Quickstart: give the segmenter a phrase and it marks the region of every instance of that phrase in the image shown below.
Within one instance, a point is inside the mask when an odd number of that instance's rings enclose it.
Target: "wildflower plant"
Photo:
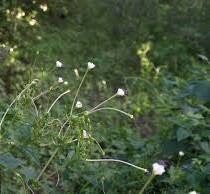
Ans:
[[[21,185],[25,193],[37,191],[41,190],[43,180],[47,180],[56,176],[56,186],[59,185],[60,177],[58,168],[58,164],[65,164],[65,158],[62,153],[68,153],[68,149],[73,149],[77,159],[86,162],[97,162],[103,161],[108,162],[115,162],[127,165],[135,168],[144,172],[148,172],[148,170],[125,161],[117,159],[104,158],[106,154],[96,137],[94,137],[94,131],[91,122],[91,115],[100,111],[114,111],[124,115],[132,119],[134,115],[113,107],[107,107],[106,104],[115,98],[125,96],[125,91],[120,88],[110,97],[104,100],[92,108],[86,111],[80,99],[80,91],[87,76],[95,67],[95,64],[88,62],[86,70],[76,90],[75,91],[68,89],[57,95],[54,100],[49,100],[50,103],[44,104],[40,104],[41,98],[53,92],[55,88],[62,88],[61,84],[66,85],[63,78],[59,76],[57,83],[49,89],[37,94],[37,88],[42,86],[41,81],[36,79],[29,83],[25,87],[17,96],[8,107],[2,115],[0,122],[0,140],[4,147],[1,151],[0,156],[0,164],[4,166],[4,169],[1,173],[8,179],[14,176],[16,181]],[[66,112],[58,114],[55,107],[63,98],[67,99],[73,96],[73,100],[67,104]],[[95,146],[103,159],[90,159],[92,150],[91,145]],[[65,67],[62,62],[56,61],[56,68]],[[14,147],[18,147],[21,151],[14,153]],[[13,118],[19,115],[18,119],[11,119],[10,114],[14,114]],[[34,166],[28,166],[27,163],[33,161]],[[23,104],[27,104],[27,108],[23,108]],[[9,161],[8,163],[1,161]],[[34,169],[39,169],[38,171]]]

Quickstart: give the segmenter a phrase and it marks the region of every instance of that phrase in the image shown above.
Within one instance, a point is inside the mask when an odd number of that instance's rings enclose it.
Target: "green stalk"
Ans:
[[[70,113],[69,119],[67,119],[64,123],[64,124],[61,128],[60,132],[58,133],[60,134],[62,130],[65,125],[69,120],[70,118],[70,122],[71,120],[72,114],[74,109],[75,103],[79,93],[80,89],[82,85],[89,70],[88,68],[87,68],[85,73],[81,81],[77,90],[74,98],[73,101],[71,108]],[[69,127],[68,127],[64,134],[64,138],[65,137],[69,129]]]
[[[51,105],[48,110],[47,113],[49,113],[52,108],[59,99],[66,94],[70,92],[70,90],[68,90],[64,92],[57,97]]]
[[[155,176],[156,175],[152,174],[144,185],[139,193],[139,194],[143,194],[143,193],[149,184],[151,183]]]
[[[53,159],[57,153],[59,149],[57,147],[56,149],[53,153],[50,158],[47,162],[44,167],[39,174],[36,179],[36,181],[40,181],[39,180],[45,171],[47,167],[48,167],[50,163]]]
[[[75,104],[77,98],[81,87],[89,70],[88,67],[83,77],[77,90],[74,98],[73,101],[70,112],[70,118],[71,118]]]
[[[104,108],[100,108],[90,111],[89,110],[87,114],[91,114],[98,111],[103,110],[111,110],[119,112],[131,118],[133,118],[133,115],[123,111],[122,110],[110,107],[102,107]]]
[[[123,163],[124,164],[132,167],[145,172],[148,172],[148,170],[144,168],[140,167],[125,161],[117,159],[86,159],[86,161],[93,162],[112,162]]]
[[[39,180],[49,165],[53,159],[56,155],[59,149],[60,148],[56,148],[55,150],[45,165],[39,174],[36,179],[36,181],[40,181]],[[78,140],[76,139],[75,139],[70,142],[68,143],[70,144]]]
[[[87,112],[92,112],[105,103],[117,96],[117,93],[115,94],[109,98],[100,103],[89,111]]]
[[[93,137],[91,135],[90,137],[98,146],[103,156],[105,155],[105,153],[98,141]]]
[[[2,117],[1,121],[0,122],[0,131],[2,127],[2,125],[7,114],[15,102],[20,99],[20,98],[24,92],[28,89],[34,84],[37,82],[37,79],[33,80],[30,84],[26,85],[26,86],[16,97],[11,103],[7,109],[6,110],[3,116]]]

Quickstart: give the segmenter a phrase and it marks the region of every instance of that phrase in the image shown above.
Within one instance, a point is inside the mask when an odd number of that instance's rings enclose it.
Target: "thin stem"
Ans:
[[[63,129],[68,122],[70,120],[67,119],[62,125],[59,131],[58,135],[59,137]]]
[[[87,112],[91,112],[95,110],[102,105],[112,99],[117,96],[117,93],[115,94],[109,98],[104,101],[100,103],[89,111]]]
[[[98,141],[93,137],[91,136],[89,137],[97,144],[99,148],[102,153],[102,155],[105,155],[105,153]]]
[[[39,115],[39,113],[36,105],[32,97],[31,100],[32,104],[34,107],[37,118]]]
[[[56,188],[58,186],[60,179],[59,173],[57,167],[56,169],[57,177]]]
[[[88,111],[87,114],[91,114],[98,111],[103,110],[111,110],[119,112],[131,118],[133,118],[133,115],[123,111],[122,110],[110,107],[102,107],[104,108],[99,108],[95,110],[91,111]]]
[[[66,94],[70,92],[70,90],[68,90],[64,92],[57,97],[51,105],[48,110],[47,113],[49,113],[52,108],[59,99]]]
[[[148,170],[146,169],[135,165],[121,160],[115,159],[86,159],[86,161],[93,162],[115,162],[122,163],[135,168],[141,170],[145,172],[148,172]]]
[[[148,185],[149,185],[155,176],[156,175],[152,174],[142,188],[139,193],[139,194],[143,194],[143,193]]]
[[[26,194],[28,193],[26,188],[24,180],[20,174],[19,173],[15,173],[20,179],[22,183],[25,193]]]
[[[38,100],[39,98],[53,90],[57,88],[58,87],[54,87],[58,85],[52,85],[49,89],[42,92],[36,96],[34,97],[33,98],[34,101]]]
[[[73,112],[73,111],[76,99],[77,99],[80,89],[82,85],[87,74],[89,69],[87,67],[87,69],[83,77],[77,90],[74,98],[73,101],[70,112],[70,120]]]
[[[85,73],[82,79],[76,92],[75,96],[73,100],[72,106],[71,107],[69,119],[67,119],[64,123],[60,130],[59,134],[60,134],[62,130],[66,123],[68,123],[69,120],[71,121],[72,114],[74,109],[75,103],[79,93],[80,89],[82,85],[89,70],[88,68],[87,68]],[[65,137],[69,129],[69,127],[68,127],[65,132],[64,134],[64,138]]]
[[[178,169],[181,159],[180,155],[178,158],[177,165],[176,165]]]
[[[47,123],[47,126],[49,126],[53,124],[55,122],[59,123],[60,127],[62,125],[61,121],[58,119],[54,119],[52,120],[50,121],[52,122]]]
[[[53,159],[57,153],[59,149],[57,147],[56,149],[53,153],[50,158],[47,162],[44,167],[41,171],[36,179],[36,181],[40,181],[39,180],[45,171],[47,167],[48,167],[50,163]]]
[[[49,165],[50,163],[56,155],[59,149],[60,148],[56,148],[55,150],[45,165],[39,174],[36,179],[36,181],[40,181],[39,180]],[[75,139],[70,142],[68,143],[72,143],[78,140],[76,139]]]
[[[0,131],[2,126],[2,125],[6,116],[10,109],[16,101],[20,99],[21,95],[34,84],[37,82],[37,79],[33,80],[30,84],[26,85],[26,86],[16,97],[11,103],[7,109],[6,110],[2,117],[1,121],[0,122]]]
[[[105,194],[104,182],[103,178],[101,181],[102,185],[102,188],[103,194]]]
[[[27,182],[26,183],[26,184],[28,188],[31,192],[33,194],[34,194],[34,192]]]

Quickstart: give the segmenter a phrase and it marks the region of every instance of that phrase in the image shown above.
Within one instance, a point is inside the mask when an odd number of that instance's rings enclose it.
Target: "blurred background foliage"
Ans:
[[[40,91],[47,89],[56,83],[59,75],[70,84],[59,89],[51,98],[56,97],[58,93],[68,87],[74,88],[85,71],[87,60],[97,64],[93,74],[89,76],[82,92],[82,100],[87,107],[95,105],[119,87],[125,88],[128,95],[123,99],[113,103],[114,106],[130,111],[136,118],[132,121],[127,121],[121,116],[111,113],[105,115],[101,113],[93,117],[96,136],[109,157],[123,159],[150,168],[152,162],[163,159],[167,164],[169,170],[166,176],[160,178],[148,189],[148,193],[186,193],[192,189],[198,190],[202,193],[210,193],[210,154],[210,127],[209,123],[210,105],[210,63],[208,59],[210,55],[210,0],[109,0],[103,1],[88,0],[0,0],[0,92],[1,114],[11,99],[22,88],[24,84],[35,78],[42,79]],[[53,187],[55,180],[51,179],[43,180],[41,187],[37,187],[40,193],[103,193],[103,187],[106,193],[136,193],[148,177],[132,169],[122,166],[102,164],[87,164],[83,162],[75,162],[73,151],[69,151],[68,155],[65,154],[54,163],[54,168],[58,169],[62,179],[59,187]],[[19,154],[15,153],[13,148],[9,148],[10,154],[2,155],[9,149],[1,147],[0,164],[10,170],[19,167],[18,155],[29,165],[17,170],[24,176],[27,182],[33,178],[43,157],[47,153],[40,153],[36,146],[23,147],[19,146]],[[2,193],[15,193],[21,184],[18,178],[9,182],[5,181],[11,174],[11,170],[1,181]],[[69,110],[70,103],[67,99],[63,104],[57,107],[57,114],[62,115],[63,110]],[[11,132],[13,138],[17,141],[27,138],[22,136],[27,131],[24,127],[19,134]],[[55,69],[55,63],[58,59],[65,64],[65,68],[59,71]],[[178,153],[182,149],[186,154],[180,163],[177,169]],[[5,157],[18,165],[11,166],[4,163]],[[42,103],[50,104],[47,96]],[[20,114],[25,111],[21,108],[16,110]],[[79,71],[79,76],[75,76],[75,69]],[[65,157],[67,162],[61,165]],[[36,159],[30,157],[36,154]]]

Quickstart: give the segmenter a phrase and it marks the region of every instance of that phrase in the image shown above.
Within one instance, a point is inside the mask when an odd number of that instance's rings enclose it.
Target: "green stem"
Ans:
[[[181,157],[179,155],[178,159],[176,167],[177,165],[177,169],[178,168],[180,164]]]
[[[98,146],[103,156],[104,154],[105,156],[105,153],[98,141],[93,137],[91,135],[90,137]]]
[[[115,162],[122,163],[129,166],[133,167],[139,170],[141,170],[145,172],[148,172],[148,170],[144,168],[137,166],[128,162],[122,161],[124,160],[114,159],[86,159],[86,161],[93,162]]]
[[[59,149],[60,148],[56,148],[55,150],[47,162],[44,167],[39,174],[36,179],[36,181],[40,181],[39,180],[49,165],[50,163],[56,155]],[[70,142],[68,143],[70,144],[78,140],[76,139],[75,139]]]
[[[80,89],[82,85],[89,70],[88,67],[82,79],[76,92],[75,96],[73,100],[73,102],[71,107],[69,119],[68,119],[64,122],[64,124],[61,128],[60,133],[67,122],[68,123],[69,120],[71,121],[71,119],[72,115],[76,100],[78,96]],[[64,134],[64,138],[65,137],[69,129],[69,127],[68,127]]]
[[[29,84],[27,85],[26,86],[16,97],[11,103],[7,109],[6,110],[3,116],[2,117],[1,121],[0,122],[0,131],[2,126],[2,125],[6,116],[10,109],[16,101],[20,99],[21,95],[34,84],[35,84],[37,80],[36,79],[34,80]]]
[[[58,152],[58,148],[56,148],[56,149],[53,153],[50,158],[47,162],[44,167],[41,171],[39,175],[37,176],[36,181],[40,181],[39,180],[45,171],[47,167],[48,167],[50,163],[53,159],[57,153]]]
[[[33,99],[34,98],[31,98],[31,102],[34,107],[35,112],[37,117],[39,116],[39,113],[36,105]]]
[[[68,90],[64,92],[57,97],[51,105],[48,110],[47,113],[49,113],[52,108],[59,99],[66,94],[70,92],[70,90]]]
[[[147,187],[151,182],[154,178],[155,176],[156,175],[152,174],[144,185],[140,192],[139,193],[139,194],[143,194],[143,193]]]
[[[87,112],[92,112],[105,103],[117,96],[117,94],[114,94],[114,95],[104,101],[100,103],[89,111]]]
[[[20,179],[22,183],[24,190],[25,194],[28,194],[25,184],[24,180],[20,174],[18,173],[16,173],[16,174]]]
[[[75,103],[79,93],[81,87],[88,72],[88,67],[83,77],[77,90],[74,98],[73,101],[70,112],[70,120],[73,112],[73,111]]]
[[[39,98],[54,90],[58,88],[57,83],[56,85],[52,85],[49,89],[42,92],[36,96],[34,97],[33,98],[34,101],[38,100]]]
[[[100,108],[90,111],[89,110],[87,114],[91,114],[98,111],[103,110],[111,110],[119,112],[131,118],[133,118],[133,115],[125,112],[119,109],[114,108],[110,107],[102,107],[104,108]]]

